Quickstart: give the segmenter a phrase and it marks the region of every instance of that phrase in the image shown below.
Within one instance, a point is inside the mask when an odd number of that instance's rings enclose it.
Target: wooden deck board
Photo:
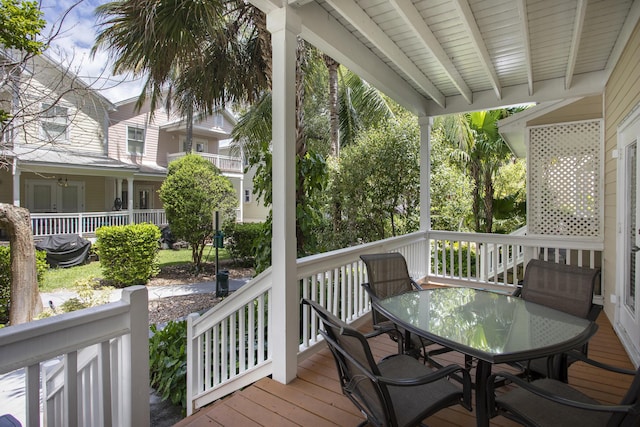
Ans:
[[[248,387],[212,404],[178,423],[177,427],[224,426],[297,426],[354,426],[360,423],[364,418],[354,405],[341,393],[334,360],[326,348],[299,364],[298,378],[288,385],[283,385],[269,378],[265,378]],[[605,403],[618,403],[632,379],[616,374],[609,374],[577,361],[569,370],[569,382],[585,393]],[[617,366],[634,369],[605,315],[601,314],[598,320],[599,330],[589,343],[589,355],[594,359]],[[424,421],[431,427],[457,426],[464,427],[476,425],[475,412],[469,412],[459,406],[440,411]],[[375,357],[380,358],[397,350],[397,345],[384,334],[371,340],[371,347]],[[462,364],[464,360],[460,353],[449,352],[435,357],[438,362]],[[502,417],[491,419],[491,426],[509,427],[517,425]],[[505,366],[496,366],[493,371],[500,371]]]

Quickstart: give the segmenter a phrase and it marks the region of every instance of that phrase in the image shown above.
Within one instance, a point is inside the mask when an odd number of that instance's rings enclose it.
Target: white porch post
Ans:
[[[129,224],[133,224],[134,220],[133,212],[134,206],[134,195],[133,193],[134,189],[133,182],[134,184],[133,177],[129,177],[128,176],[127,181],[128,187],[127,185],[128,193],[128,200],[127,209],[129,216]]]
[[[295,149],[295,81],[297,36],[301,30],[301,23],[295,12],[286,6],[267,15],[267,26],[272,36],[272,138],[273,152],[272,175],[273,200],[272,207],[273,216],[272,261],[273,285],[271,302],[271,329],[270,342],[273,364],[273,379],[285,384],[296,378],[299,329],[299,294],[296,276],[295,188],[296,176]]]
[[[244,222],[244,199],[245,201],[244,194],[244,178],[245,177],[241,176],[239,186],[240,190],[239,211],[240,222]]]
[[[13,177],[13,206],[20,206],[20,178],[21,172],[17,164],[17,159],[14,158],[12,171]]]
[[[430,167],[431,131],[433,120],[431,117],[423,116],[419,116],[420,136],[420,221],[420,229],[428,231],[431,229],[430,222]]]
[[[430,218],[430,209],[431,205],[430,192],[430,170],[431,130],[433,123],[433,118],[426,116],[419,116],[420,136],[420,230],[424,231],[428,237],[431,229]],[[427,239],[424,246],[424,256],[423,261],[425,265],[424,271],[428,277],[431,273],[431,246],[429,240]]]

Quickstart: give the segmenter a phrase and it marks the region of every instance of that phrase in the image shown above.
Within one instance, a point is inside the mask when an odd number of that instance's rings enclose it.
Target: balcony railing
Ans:
[[[243,163],[241,158],[221,155],[201,152],[195,152],[193,153],[203,157],[213,164],[224,173],[236,173],[243,174]],[[167,154],[167,162],[169,163],[174,160],[178,159],[185,156],[186,152],[175,153]]]
[[[359,258],[360,254],[380,252],[401,252],[405,257],[412,277],[437,283],[492,289],[512,293],[523,275],[523,267],[530,258],[539,257],[554,261],[594,267],[601,265],[603,243],[578,239],[508,235],[431,231],[416,233],[304,258],[297,260],[297,274],[302,297],[315,300],[346,322],[353,323],[370,310],[370,302],[360,285],[366,281],[366,270]],[[188,414],[271,373],[271,358],[273,350],[270,338],[274,332],[271,322],[271,303],[272,278],[270,268],[202,316],[192,315],[188,321],[188,365],[187,372],[188,394],[187,410]],[[304,306],[301,310],[299,360],[314,352],[314,347],[321,339],[309,308]],[[593,298],[597,302],[603,300],[599,288]]]
[[[24,395],[24,409],[22,413],[12,412],[26,426],[75,426],[79,425],[94,426],[149,426],[149,378],[147,289],[143,285],[124,289],[121,301],[15,326],[0,329],[0,375],[20,369],[24,369],[24,392],[18,391],[12,395]],[[2,402],[6,406],[12,402]]]
[[[31,213],[31,219],[32,229],[34,237],[62,234],[75,234],[82,236],[95,234],[95,230],[100,227],[106,225],[111,226],[144,223],[152,223],[156,225],[161,225],[167,223],[165,212],[161,209],[134,210],[130,213],[129,211],[93,212],[63,213]]]

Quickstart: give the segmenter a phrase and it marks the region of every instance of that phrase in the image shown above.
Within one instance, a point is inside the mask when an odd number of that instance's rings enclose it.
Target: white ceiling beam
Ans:
[[[489,79],[497,98],[501,100],[502,94],[502,89],[498,77],[483,39],[470,7],[466,0],[455,0],[454,2],[462,20],[466,31],[470,36],[470,40],[479,56],[480,62],[485,72]]]
[[[577,5],[572,38],[567,65],[565,76],[565,88],[570,89],[572,82],[575,66],[580,45],[580,41],[582,34],[586,14],[587,4],[586,0],[578,0]]]
[[[445,51],[416,8],[410,0],[390,0],[390,2],[409,27],[414,33],[423,43],[425,47],[438,62],[454,85],[465,99],[471,104],[473,97],[472,92]]]
[[[525,58],[525,63],[522,65],[526,68],[528,83],[529,95],[533,95],[533,77],[531,53],[530,38],[526,0],[518,0],[517,3],[520,19],[521,34],[523,39],[523,47]]]
[[[363,79],[415,114],[420,114],[426,111],[428,99],[417,91],[406,81],[379,58],[359,40],[355,37],[339,22],[318,4],[313,2],[295,10],[302,21],[302,31],[301,36],[320,50],[358,75]]]
[[[346,20],[352,25],[378,49],[386,56],[419,87],[427,94],[438,104],[443,108],[445,104],[445,97],[419,69],[378,26],[353,0],[327,0],[327,3]]]
[[[441,107],[431,101],[426,114],[430,116],[436,116],[440,115],[500,108],[511,105],[517,105],[526,103],[556,101],[568,98],[596,95],[603,93],[607,75],[606,71],[597,71],[599,72],[585,73],[576,75],[571,88],[566,89],[564,83],[564,77],[536,82],[534,96],[529,95],[528,84],[524,83],[520,85],[512,86],[503,88],[503,96],[501,100],[496,99],[492,91],[488,90],[480,92],[474,92],[474,101],[472,105],[468,104],[462,96],[447,97],[446,108]]]

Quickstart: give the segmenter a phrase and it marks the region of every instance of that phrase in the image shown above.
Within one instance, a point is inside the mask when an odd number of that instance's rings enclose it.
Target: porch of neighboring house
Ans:
[[[178,423],[177,427],[256,425],[303,426],[355,426],[364,420],[363,416],[341,391],[334,360],[328,348],[322,343],[322,349],[312,356],[298,364],[297,378],[286,386],[267,377],[227,397],[217,401]],[[618,404],[631,382],[631,378],[602,371],[582,363],[574,363],[569,369],[569,382],[588,395],[608,404]],[[634,369],[606,316],[602,313],[597,321],[599,328],[589,344],[589,355],[596,360],[616,366]],[[430,426],[476,426],[475,412],[469,412],[457,405],[439,412],[423,421]],[[397,351],[397,345],[384,334],[369,341],[376,360]],[[465,364],[461,353],[450,352],[433,357],[440,363]],[[513,426],[517,424],[503,417],[491,419],[491,426]],[[359,329],[366,333],[371,330],[369,315]],[[499,365],[493,371],[513,369]]]

